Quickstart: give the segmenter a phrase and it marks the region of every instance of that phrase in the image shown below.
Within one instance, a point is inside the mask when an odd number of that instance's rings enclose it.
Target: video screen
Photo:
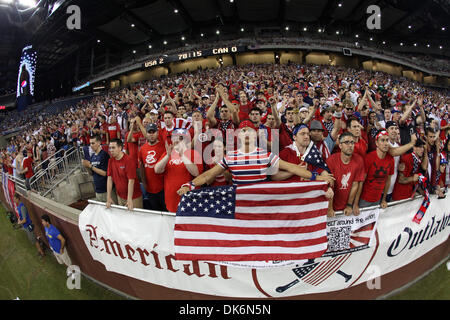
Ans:
[[[32,46],[27,46],[22,50],[22,54],[19,66],[19,69],[17,85],[17,98],[21,96],[34,96],[34,84],[36,65],[37,53],[33,50]]]

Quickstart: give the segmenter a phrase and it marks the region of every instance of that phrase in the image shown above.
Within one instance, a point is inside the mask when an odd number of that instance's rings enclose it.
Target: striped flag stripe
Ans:
[[[304,198],[296,198],[298,199],[284,200],[272,200],[269,202],[264,203],[263,201],[245,200],[236,200],[236,206],[241,207],[249,207],[262,206],[260,205],[272,207],[275,211],[278,207],[286,205],[292,206],[291,205],[299,206],[317,203],[322,203],[323,201],[322,199],[318,199],[312,200]]]
[[[352,235],[351,239],[354,241],[357,241],[364,244],[368,244],[370,242],[370,238],[364,237],[355,237],[357,236],[353,237]]]
[[[259,228],[233,227],[213,225],[202,225],[180,224],[176,224],[175,230],[184,231],[195,231],[200,232],[202,231],[207,232],[213,230],[217,232],[232,234],[278,234],[303,233],[308,233],[318,231],[325,227],[326,227],[326,222],[314,225],[299,227],[290,227],[268,228]]]
[[[278,206],[277,211],[287,213],[297,213],[306,211],[310,211],[324,209],[328,209],[328,202],[321,201],[323,202],[316,203],[297,206]],[[261,213],[266,213],[273,214],[273,208],[269,207],[262,206],[254,207],[236,206],[236,213],[250,213],[254,212]]]
[[[260,228],[265,228],[292,227],[296,227],[316,225],[322,223],[326,221],[323,216],[318,215],[307,219],[301,219],[303,220],[294,219],[286,221],[287,220],[267,220],[263,219],[259,220],[250,220],[238,221],[235,219],[230,219],[210,218],[206,217],[200,221],[197,221],[196,217],[179,217],[176,223],[182,225],[186,224],[211,225],[215,225],[237,227]]]
[[[321,271],[317,273],[310,279],[308,281],[309,284],[313,284],[325,274],[329,272],[329,270],[333,270],[336,265],[338,264],[342,257],[343,256],[340,256],[336,258],[331,260],[330,262],[327,266],[323,267]]]
[[[219,247],[255,247],[259,246],[272,247],[276,246],[279,247],[290,247],[311,246],[321,244],[328,239],[325,237],[322,237],[313,239],[304,240],[306,239],[295,241],[286,241],[280,240],[276,241],[272,241],[262,240],[264,241],[256,240],[219,240],[213,239],[209,240],[191,239],[175,239],[175,245],[188,246]]]
[[[319,231],[309,233],[307,238],[304,234],[285,234],[281,237],[277,234],[240,234],[234,239],[243,240],[250,240],[273,241],[277,240],[290,241],[296,241],[304,239],[309,239],[322,238],[324,234]],[[175,237],[181,239],[192,239],[209,240],[213,239],[226,240],[230,240],[230,235],[225,233],[215,232],[210,232],[211,236],[209,237],[199,232],[193,231],[183,231],[175,230],[174,233]]]
[[[269,182],[265,184],[264,190],[270,190],[274,192],[281,189],[282,193],[287,193],[286,190],[294,189],[295,190],[299,190],[299,192],[303,192],[304,189],[314,190],[314,187],[323,186],[325,182],[321,181],[310,181],[306,182],[295,182],[297,183],[289,182]],[[253,189],[256,193],[260,194],[263,190],[257,185],[249,185],[245,186],[240,186],[236,193],[241,193],[245,190],[249,190]],[[318,192],[322,189],[317,189]]]
[[[266,219],[271,220],[269,219],[285,220],[283,221],[298,219],[296,220],[304,219],[308,219],[320,216],[321,210],[316,210],[303,213],[277,213],[279,212],[271,213],[267,213],[257,214],[259,213],[236,214],[236,218],[243,220],[262,220]],[[325,217],[323,221],[326,221]]]
[[[311,201],[315,201],[314,197],[316,197],[325,193],[324,191],[318,190],[298,192],[292,194],[280,191],[276,193],[271,193],[266,194],[256,193],[252,190],[246,190],[243,192],[239,192],[236,196],[236,200],[243,201],[249,200],[266,202],[276,200],[285,200],[306,199]]]
[[[337,271],[338,271],[341,266],[345,263],[348,258],[349,258],[350,254],[346,255],[345,255],[344,259],[342,259],[340,260],[338,265],[333,269],[331,270],[326,274],[321,277],[321,279],[317,279],[319,280],[312,285],[314,285],[316,286],[320,284],[327,279],[333,274]]]
[[[289,241],[295,241],[311,239],[321,238],[323,239],[324,235],[319,231],[309,233],[308,237],[302,234],[285,234],[281,237],[277,234],[240,234],[233,239],[240,240],[276,241],[278,240]],[[210,232],[210,237],[201,233],[194,231],[181,231],[175,230],[174,233],[176,239],[188,239],[211,240],[213,239],[218,240],[231,240],[230,235],[225,233],[215,232]]]
[[[305,277],[302,280],[305,282],[309,283],[309,281],[313,279],[316,275],[321,273],[323,269],[327,267],[328,265],[332,263],[333,259],[332,259],[325,262],[321,262],[314,270]]]
[[[284,254],[305,254],[313,252],[317,252],[321,251],[326,247],[326,243],[324,244],[320,244],[303,247],[291,248],[275,246],[263,246],[235,247],[220,247],[220,254],[227,255],[231,255],[238,254],[238,255],[245,254],[243,255],[252,254],[275,253]],[[203,247],[179,246],[175,246],[177,253],[188,253],[195,249],[196,254],[216,254],[218,249],[214,248],[208,247]]]

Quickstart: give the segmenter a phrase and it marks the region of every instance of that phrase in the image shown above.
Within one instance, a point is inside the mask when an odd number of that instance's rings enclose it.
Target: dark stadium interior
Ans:
[[[194,43],[199,44],[241,38],[257,39],[267,37],[313,37],[318,39],[351,40],[358,34],[358,41],[362,46],[383,47],[395,53],[430,58],[448,58],[450,54],[449,47],[449,22],[450,2],[443,0],[403,0],[383,1],[361,0],[245,0],[210,0],[158,0],[154,1],[132,0],[94,0],[67,1],[39,0],[36,7],[28,8],[16,7],[0,2],[0,87],[6,94],[14,90],[17,77],[17,67],[21,49],[30,42],[38,52],[38,69],[41,79],[37,84],[36,102],[48,97],[55,98],[70,94],[71,88],[93,75],[113,66],[145,56]],[[382,21],[381,30],[369,30],[365,27],[367,16],[365,10],[371,3],[381,7]],[[67,17],[66,8],[73,4],[81,7],[81,30],[68,30],[66,26]]]

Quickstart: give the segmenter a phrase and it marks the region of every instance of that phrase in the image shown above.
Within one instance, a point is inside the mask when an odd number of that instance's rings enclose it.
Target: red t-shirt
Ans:
[[[295,164],[300,166],[303,167],[309,171],[315,171],[319,174],[318,175],[325,171],[321,168],[319,168],[303,161],[301,161],[301,156],[303,155],[298,156],[297,151],[293,149],[293,144],[281,150],[279,157],[283,160],[287,162]],[[309,179],[305,179],[300,177],[296,175],[294,175],[288,179],[284,180],[287,181],[297,182],[300,181],[309,181]]]
[[[33,158],[31,157],[27,157],[25,158],[24,158],[22,163],[23,169],[28,168],[28,170],[29,171],[25,172],[25,177],[28,178],[30,178],[34,175],[32,166]],[[13,172],[9,173],[12,174],[12,173]],[[11,168],[12,170],[12,167]]]
[[[177,193],[177,192],[183,184],[190,182],[194,177],[190,174],[182,160],[177,152],[173,151],[171,157],[166,166],[164,173],[164,184],[165,200],[166,206],[169,212],[176,212],[179,202],[181,198]],[[199,155],[195,150],[189,149],[185,151],[184,155],[189,158],[193,163],[195,159],[201,159],[201,155]],[[200,175],[202,172],[203,165],[201,163],[197,165],[199,173]],[[167,152],[164,152],[160,159],[164,158]]]
[[[113,123],[115,124],[108,124],[107,129],[107,133],[108,131],[110,142],[113,139],[118,138],[118,134],[120,134],[120,127],[118,123]]]
[[[134,187],[132,199],[142,196],[142,192],[140,186],[136,173],[136,167],[135,163],[131,157],[126,154],[119,160],[114,159],[116,158],[111,157],[108,162],[107,176],[111,176],[117,191],[118,196],[123,199],[127,199],[128,195],[128,179],[134,179]]]
[[[156,174],[154,170],[155,165],[166,151],[163,143],[160,141],[154,145],[146,143],[140,148],[138,157],[144,166],[144,170],[146,179],[146,183],[145,187],[147,192],[154,194],[158,193],[163,190],[164,184],[164,174]]]
[[[411,182],[407,184],[399,184],[399,176],[398,174],[394,187],[392,195],[392,200],[396,200],[394,201],[410,198],[414,190],[415,182]],[[413,155],[414,154],[411,153],[402,155],[400,159],[399,164],[404,163],[405,167],[402,173],[404,177],[411,177],[415,174],[419,172],[420,165],[414,173],[414,166]]]
[[[341,159],[341,153],[335,153],[326,160],[327,165],[336,180],[333,189],[334,193],[333,204],[333,209],[336,211],[345,209],[352,187],[353,182],[363,182],[365,175],[363,159],[358,154],[353,154],[351,160],[348,164],[344,164]]]
[[[388,152],[384,159],[380,159],[377,154],[376,150],[369,153],[365,156],[364,161],[365,172],[367,175],[365,180],[360,198],[368,202],[376,202],[380,200],[386,183],[389,176],[394,174],[394,168],[395,166],[394,159]]]

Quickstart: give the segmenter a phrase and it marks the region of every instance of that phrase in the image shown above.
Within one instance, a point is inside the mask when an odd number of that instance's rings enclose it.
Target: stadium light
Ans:
[[[440,47],[439,45],[439,49],[442,49],[443,48],[442,44]]]
[[[342,3],[340,3],[339,2],[338,7],[342,7]]]
[[[444,27],[442,27],[441,30],[444,31],[447,29]]]
[[[148,45],[148,48],[151,49],[152,47],[152,45]]]
[[[304,26],[303,31],[307,31],[307,27],[305,27]]]
[[[244,28],[241,28],[241,32],[244,32],[245,31]]]
[[[97,43],[100,43],[102,41],[99,39],[98,38]]]
[[[183,37],[182,35],[181,40],[184,41],[185,39],[184,35]]]
[[[286,26],[285,29],[287,31],[289,31],[289,26]]]
[[[174,13],[177,14],[178,12],[178,10],[176,9],[174,9]]]
[[[354,36],[357,38],[359,38],[359,35],[357,34]]]
[[[163,43],[165,45],[167,45],[167,41],[165,39]]]
[[[218,30],[216,30],[216,34],[219,35],[220,33],[220,31]]]
[[[202,37],[205,35],[202,33],[199,35]]]
[[[131,24],[131,27],[135,27],[135,24]]]
[[[428,49],[430,46],[430,44],[427,44]]]

